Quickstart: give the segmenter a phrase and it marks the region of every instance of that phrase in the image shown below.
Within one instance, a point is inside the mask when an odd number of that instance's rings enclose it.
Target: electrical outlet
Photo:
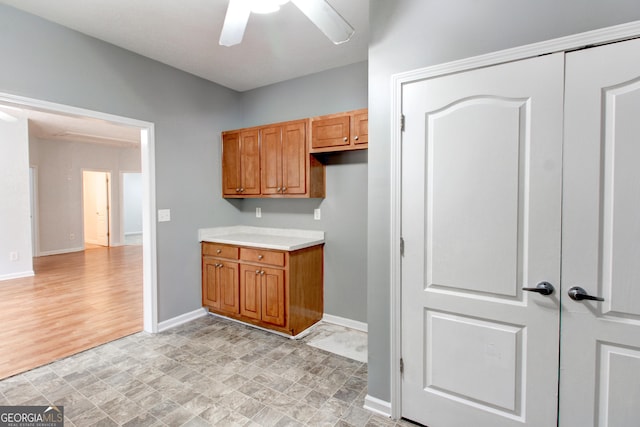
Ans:
[[[256,218],[261,218],[262,216],[261,208],[260,207],[256,207]]]
[[[167,222],[171,220],[170,211],[170,209],[159,209],[158,212],[158,222]]]
[[[10,261],[14,262],[19,260],[19,256],[18,252],[13,251],[15,252],[10,252],[9,257]]]
[[[314,220],[320,220],[321,218],[321,209],[319,208],[315,209],[314,210]]]

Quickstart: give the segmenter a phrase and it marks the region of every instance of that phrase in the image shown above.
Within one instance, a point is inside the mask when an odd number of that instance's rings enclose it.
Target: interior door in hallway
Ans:
[[[559,295],[524,291],[523,288],[560,287],[561,173],[564,55],[555,54],[408,83],[402,90],[402,107],[406,125],[402,143],[402,235],[406,244],[402,265],[402,354],[404,369],[402,384],[402,416],[432,427],[462,427],[551,426],[556,424],[559,332]]]
[[[84,242],[104,246],[110,246],[110,193],[109,188],[110,176],[110,172],[89,171],[85,170],[83,173],[83,198],[84,220]]]
[[[566,87],[563,207],[561,371],[560,378],[560,427],[600,426],[619,427],[640,425],[640,284],[640,41],[636,39],[566,54]],[[580,287],[588,294],[605,300],[573,300],[568,295],[569,288]]]

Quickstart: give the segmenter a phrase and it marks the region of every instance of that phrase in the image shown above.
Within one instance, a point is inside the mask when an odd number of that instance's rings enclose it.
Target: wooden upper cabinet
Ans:
[[[261,190],[260,179],[260,152],[259,135],[257,130],[248,130],[244,131],[223,132],[222,137],[222,169],[223,195],[226,197],[242,197],[254,195],[259,195]]]
[[[283,125],[260,129],[262,145],[261,151],[262,195],[278,195],[295,194],[304,195],[306,191],[306,166],[308,154],[306,144],[306,121],[301,121]]]
[[[358,113],[352,115],[351,126],[351,136],[354,145],[368,144],[368,112],[366,111]]]
[[[305,194],[306,190],[306,166],[309,156],[306,141],[306,122],[302,121],[285,125],[282,129],[282,194]]]
[[[311,119],[311,153],[319,153],[352,150],[364,149],[368,148],[368,109],[361,109],[348,112],[315,117]]]
[[[261,197],[282,197],[321,198],[325,196],[325,166],[309,153],[308,144],[308,119],[304,119],[253,128],[222,132],[223,151],[222,156],[223,196],[228,198]]]

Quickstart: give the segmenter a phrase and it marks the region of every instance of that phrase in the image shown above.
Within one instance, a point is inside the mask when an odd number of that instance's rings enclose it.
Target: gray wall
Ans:
[[[241,202],[233,202],[243,213],[242,220],[244,224],[271,227],[282,227],[325,230],[325,313],[366,323],[366,263],[367,151],[357,151],[322,156],[326,166],[326,199],[275,199],[247,199]],[[347,66],[249,91],[242,94],[244,126],[252,126],[363,108],[367,107],[367,62]],[[314,208],[321,208],[322,220],[313,220]],[[255,218],[255,207],[262,207],[262,219]]]
[[[390,227],[390,108],[391,104],[390,79],[393,74],[495,51],[640,19],[640,3],[636,0],[519,0],[468,0],[446,1],[424,0],[370,0],[369,101],[370,136],[368,190],[368,282],[367,315],[369,330],[369,395],[385,401],[390,401],[390,305],[390,254],[389,249]]]
[[[156,197],[158,208],[171,208],[171,221],[157,224],[159,321],[163,321],[196,309],[200,306],[200,255],[197,240],[197,228],[236,224],[238,209],[221,199],[219,133],[224,129],[241,126],[241,104],[238,93],[129,52],[0,4],[0,59],[0,92],[13,94],[100,111],[155,123]]]

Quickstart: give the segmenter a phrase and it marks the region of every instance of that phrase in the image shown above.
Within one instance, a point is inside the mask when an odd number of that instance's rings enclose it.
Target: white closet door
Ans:
[[[406,126],[402,144],[402,234],[406,245],[402,263],[402,355],[404,363],[402,386],[402,416],[432,427],[459,427],[554,426],[557,414],[559,307],[558,291],[548,295],[522,291],[523,287],[533,288],[545,281],[558,288],[560,276],[561,174],[564,54],[556,54],[410,83],[403,88],[403,112]]]
[[[640,40],[633,40],[566,54],[566,88],[563,213],[561,370],[560,379],[560,427],[606,426],[623,427],[640,426]],[[603,301],[569,299],[568,290],[578,286],[591,296],[602,297]]]

